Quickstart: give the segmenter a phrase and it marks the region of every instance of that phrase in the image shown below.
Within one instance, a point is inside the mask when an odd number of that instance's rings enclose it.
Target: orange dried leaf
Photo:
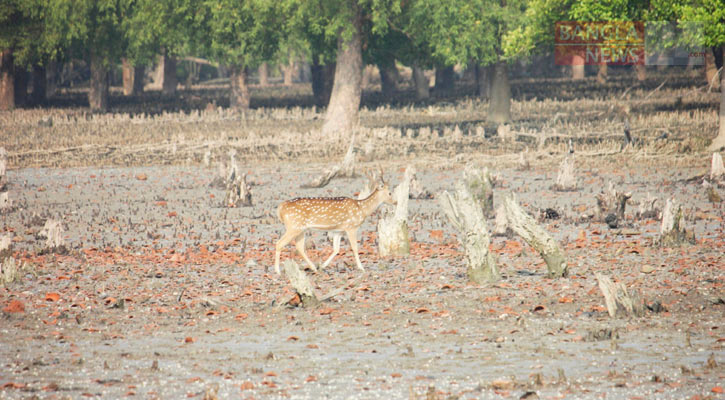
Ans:
[[[60,295],[58,293],[52,292],[50,292],[46,294],[45,299],[46,301],[50,301],[55,302],[59,300],[60,299]]]

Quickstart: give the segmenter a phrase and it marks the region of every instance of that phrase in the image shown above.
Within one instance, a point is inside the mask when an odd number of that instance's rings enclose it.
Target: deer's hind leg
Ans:
[[[310,260],[305,251],[305,233],[301,231],[295,238],[295,244],[298,251],[314,272],[317,272],[317,269],[313,262]]]
[[[334,232],[332,233],[331,233],[333,241],[333,251],[332,253],[326,261],[322,264],[321,268],[326,268],[337,254],[339,253],[341,238],[342,238],[342,233],[340,232]]]

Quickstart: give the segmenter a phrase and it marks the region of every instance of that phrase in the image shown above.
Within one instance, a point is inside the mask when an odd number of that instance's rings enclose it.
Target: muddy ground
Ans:
[[[551,191],[561,155],[541,153],[530,170],[518,170],[513,162],[498,164],[490,157],[469,157],[454,164],[426,162],[417,165],[419,182],[433,193],[452,189],[465,164],[486,165],[500,175],[495,201],[513,190],[526,211],[538,217],[546,207],[557,210],[561,218],[540,220],[566,250],[571,276],[548,280],[542,259],[518,237],[493,237],[492,245],[504,278],[496,284],[481,286],[468,283],[456,234],[435,200],[411,200],[409,221],[413,243],[410,257],[383,259],[377,257],[375,227],[379,212],[362,226],[361,258],[367,272],[357,271],[347,242],[329,268],[311,276],[320,296],[342,287],[346,289],[314,309],[283,305],[294,296],[292,287],[271,269],[274,243],[283,230],[275,215],[278,202],[294,196],[352,195],[363,187],[364,178],[335,180],[324,189],[301,189],[299,184],[312,179],[324,166],[287,163],[240,163],[252,182],[254,207],[222,208],[223,190],[211,185],[217,170],[198,165],[125,168],[16,169],[7,173],[13,209],[1,216],[3,232],[12,236],[14,257],[25,262],[23,278],[0,290],[0,398],[340,398],[516,398],[533,391],[541,398],[635,398],[646,399],[723,398],[725,351],[723,289],[725,269],[723,203],[711,203],[699,180],[686,181],[707,171],[709,156],[653,156],[632,151],[624,155],[578,159],[578,191]],[[660,221],[635,216],[638,205],[650,192],[662,206],[669,196],[685,204],[688,227],[696,232],[696,244],[662,249],[655,244]],[[642,318],[609,318],[593,273],[606,273],[638,291],[650,308]],[[610,182],[633,193],[624,226],[615,229],[579,217],[595,207],[595,197]],[[48,217],[62,220],[66,252],[46,253],[37,235]],[[309,253],[314,260],[324,260],[332,247],[324,234],[313,233]],[[390,162],[384,165],[392,184],[400,181],[405,164]],[[283,256],[301,261],[290,244]]]

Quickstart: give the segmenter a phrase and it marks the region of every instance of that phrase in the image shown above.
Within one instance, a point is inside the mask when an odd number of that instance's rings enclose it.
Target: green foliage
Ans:
[[[197,36],[203,34],[203,30],[197,29],[195,22],[201,15],[202,0],[136,0],[130,16],[123,21],[123,29],[128,45],[126,54],[134,63],[147,64],[153,62],[155,56],[163,52],[172,55],[178,55],[188,53],[199,40]]]
[[[471,60],[484,64],[490,64],[499,60],[503,54],[502,39],[506,33],[519,26],[523,19],[526,3],[522,0],[515,0],[507,2],[492,0],[451,0],[443,2],[434,0],[415,0],[408,3],[402,13],[402,30],[407,33],[417,47],[428,51],[436,64],[451,65],[458,63],[466,64]]]
[[[725,1],[721,0],[691,0],[682,5],[680,9],[682,21],[693,22],[699,22],[702,29],[699,35],[693,35],[692,39],[697,41],[698,44],[705,46],[721,46],[725,44]]]
[[[43,15],[44,9],[40,0],[3,0],[0,4],[0,49],[12,49],[15,65],[26,67],[40,62],[47,57],[46,48],[44,41],[45,37]]]
[[[106,65],[116,61],[121,55],[126,45],[124,38],[122,26],[123,20],[128,17],[131,10],[132,0],[48,0],[45,4],[45,22],[47,37],[45,44],[53,53],[61,49],[66,49],[70,56],[85,58],[92,52],[103,59]]]
[[[505,58],[516,58],[525,56],[537,51],[550,50],[553,45],[555,36],[555,22],[569,20],[569,13],[573,0],[529,0],[522,23],[517,27],[506,33],[502,41]]]
[[[203,54],[218,62],[236,66],[255,66],[275,55],[278,49],[280,40],[285,31],[279,28],[284,26],[284,15],[275,3],[264,0],[204,0],[201,13],[195,17],[195,25],[205,35],[199,38],[198,50]]]

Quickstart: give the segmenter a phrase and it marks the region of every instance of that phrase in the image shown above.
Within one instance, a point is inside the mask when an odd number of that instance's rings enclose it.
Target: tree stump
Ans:
[[[568,272],[566,260],[563,252],[557,243],[544,229],[537,225],[535,220],[520,208],[515,197],[512,193],[509,197],[505,198],[504,203],[508,224],[515,233],[520,236],[532,247],[540,253],[546,263],[548,271],[548,276],[554,278],[567,276]]]
[[[632,194],[618,192],[614,187],[613,183],[609,182],[607,191],[603,192],[596,196],[597,204],[597,219],[601,222],[606,222],[610,228],[617,228],[622,221],[624,221],[624,215],[627,201],[631,198]]]
[[[396,209],[391,213],[384,213],[383,217],[378,221],[378,231],[379,253],[380,257],[386,257],[392,255],[408,255],[410,252],[409,231],[407,222],[409,193],[410,183],[414,169],[410,166],[406,169],[403,181],[396,187],[393,194],[393,198],[396,203]]]
[[[224,201],[225,206],[230,207],[237,207],[239,206],[248,207],[253,205],[252,200],[251,187],[247,182],[247,174],[243,174],[235,178],[227,184],[225,200]]]
[[[334,178],[339,176],[342,177],[354,177],[354,146],[355,136],[353,133],[347,152],[340,165],[334,165],[317,178],[308,183],[301,185],[302,188],[320,188],[326,186]]]
[[[659,242],[660,246],[665,247],[675,247],[686,243],[695,244],[695,239],[694,233],[685,229],[682,219],[683,213],[681,206],[675,199],[668,199],[663,212]]]
[[[410,199],[432,199],[433,197],[432,193],[427,190],[423,189],[416,177],[416,171],[414,166],[410,165],[407,170],[406,169],[406,174],[408,173],[408,169],[410,170],[409,196]]]
[[[7,183],[7,175],[6,177],[7,169],[7,153],[4,147],[0,147],[0,190],[4,190]]]
[[[445,191],[438,197],[442,208],[451,222],[460,232],[458,236],[466,254],[468,266],[467,273],[470,280],[478,284],[494,282],[500,280],[500,274],[494,257],[489,250],[490,239],[482,210],[471,194],[466,184],[457,180],[455,197]]]
[[[659,218],[660,213],[660,209],[656,205],[658,198],[654,197],[648,192],[646,198],[640,201],[638,210],[636,214],[639,219],[655,219]]]
[[[45,238],[45,250],[50,251],[63,252],[65,249],[63,236],[64,230],[61,222],[54,219],[48,219],[44,226],[38,234],[39,238]]]
[[[495,236],[503,236],[510,237],[514,234],[508,223],[505,207],[501,204],[496,208],[495,215],[495,220],[493,234]]]
[[[314,292],[313,287],[307,275],[301,270],[296,262],[288,259],[284,262],[283,266],[285,273],[300,299],[301,304],[305,307],[314,307],[320,303]]]
[[[725,167],[723,166],[723,162],[722,158],[719,153],[713,153],[711,162],[710,181],[713,182],[721,182],[725,183]]]
[[[488,217],[493,215],[494,205],[492,177],[487,168],[480,170],[470,166],[469,166],[464,169],[463,175],[464,180],[473,198],[480,206],[484,216]]]
[[[644,306],[642,300],[636,292],[629,292],[622,282],[616,284],[607,276],[597,273],[595,275],[598,281],[598,285],[604,296],[607,309],[610,317],[614,318],[618,315],[629,315],[639,317],[643,315],[644,311]]]
[[[560,191],[575,191],[577,188],[577,184],[576,179],[574,173],[574,158],[571,154],[567,154],[567,155],[561,163],[559,169],[557,177],[556,182],[552,187],[553,190]]]
[[[7,192],[0,192],[0,212],[5,212],[11,210],[12,204],[12,202],[9,197],[9,193]]]

